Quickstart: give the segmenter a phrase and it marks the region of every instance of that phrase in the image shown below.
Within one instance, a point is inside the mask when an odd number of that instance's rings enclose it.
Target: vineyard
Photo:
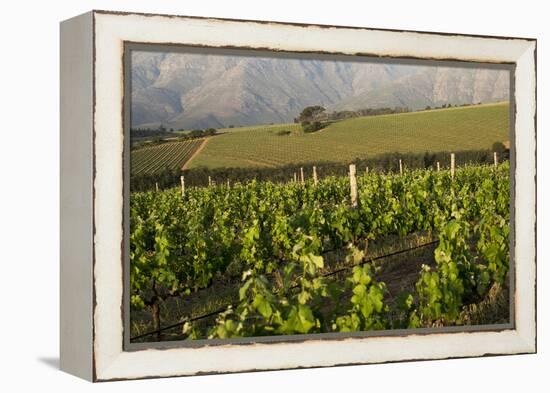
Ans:
[[[303,133],[299,124],[284,124],[257,126],[218,130],[221,134],[210,140],[208,144],[193,160],[189,165],[189,169],[206,168],[277,168],[285,165],[318,161],[334,162],[351,161],[388,153],[418,153],[444,151],[458,151],[489,149],[495,141],[503,142],[508,140],[509,120],[509,103],[498,103],[436,110],[353,118],[334,122],[318,132]]]
[[[185,189],[175,188],[157,192],[132,193],[130,204],[130,274],[133,341],[160,340],[166,338],[195,339],[357,331],[471,324],[473,312],[484,313],[488,298],[500,288],[506,288],[509,268],[510,166],[505,162],[497,166],[469,165],[451,170],[405,170],[401,173],[364,173],[285,183],[251,181]],[[396,257],[412,279],[409,283],[385,265],[380,261]],[[188,312],[179,315],[173,311],[179,305]],[[507,319],[507,314],[487,318]],[[207,300],[197,304],[201,296]]]
[[[141,174],[148,174],[157,172],[166,169],[181,169],[183,166],[198,149],[204,141],[204,139],[194,139],[190,140],[163,143],[158,145],[139,148],[131,151],[131,173],[136,175]]]
[[[219,129],[215,137],[200,138],[188,140],[170,138],[159,144],[132,147],[130,163],[132,176],[162,176],[163,171],[170,170],[179,171],[185,166],[186,172],[198,173],[207,170],[221,171],[258,170],[271,170],[289,166],[320,163],[322,157],[322,163],[363,160],[390,154],[417,155],[432,152],[487,150],[496,142],[504,142],[508,139],[509,103],[498,103],[436,110],[362,117],[332,122],[318,132],[304,133],[300,124],[279,124]],[[398,146],[393,142],[397,139],[403,142]]]

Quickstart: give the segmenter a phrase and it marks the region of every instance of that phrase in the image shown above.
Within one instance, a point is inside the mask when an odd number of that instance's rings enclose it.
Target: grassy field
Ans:
[[[204,139],[193,139],[181,141],[164,143],[157,145],[139,148],[132,151],[130,160],[131,164],[131,174],[147,174],[156,172],[167,168],[172,169],[178,169],[182,167],[204,142]]]
[[[209,138],[208,144],[187,164],[190,169],[200,167],[214,168],[233,167],[275,167],[287,164],[322,161],[343,162],[389,152],[412,153],[421,153],[427,151],[455,151],[490,148],[495,141],[508,141],[509,119],[509,103],[500,103],[408,113],[355,118],[332,123],[323,130],[310,134],[302,134],[300,125],[292,124],[235,128],[218,130],[224,134]],[[282,131],[291,131],[286,135],[280,135]]]

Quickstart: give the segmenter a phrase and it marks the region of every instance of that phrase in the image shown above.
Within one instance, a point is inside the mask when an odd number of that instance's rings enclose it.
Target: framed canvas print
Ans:
[[[97,381],[496,355],[536,352],[536,40],[348,27],[93,11],[61,23],[61,369],[89,380]]]

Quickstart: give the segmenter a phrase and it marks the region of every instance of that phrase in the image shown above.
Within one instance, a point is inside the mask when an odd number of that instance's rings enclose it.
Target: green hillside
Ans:
[[[310,134],[303,134],[297,124],[250,127],[220,130],[223,134],[210,138],[201,151],[187,165],[190,169],[200,167],[214,168],[227,167],[274,167],[287,164],[322,161],[348,161],[358,158],[366,158],[379,154],[391,152],[414,153],[429,151],[453,151],[487,149],[496,141],[505,141],[509,139],[509,103],[499,103],[399,114],[355,118],[332,123],[323,130]]]

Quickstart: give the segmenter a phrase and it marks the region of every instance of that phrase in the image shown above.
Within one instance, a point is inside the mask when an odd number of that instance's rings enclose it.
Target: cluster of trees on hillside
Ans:
[[[405,113],[411,110],[407,107],[397,107],[367,108],[356,110],[347,110],[327,112],[325,108],[318,105],[305,107],[302,111],[294,120],[295,123],[300,123],[304,127],[312,124],[347,119],[356,117],[381,115],[388,114]]]
[[[191,138],[197,138],[215,135],[218,131],[214,128],[210,128],[202,130],[200,129],[196,129],[191,131],[184,135],[185,136]]]
[[[304,132],[308,133],[310,132],[314,132],[324,127],[322,121],[328,120],[326,117],[326,109],[321,106],[317,105],[315,106],[309,106],[303,109],[299,116],[295,120],[296,123],[300,123]]]
[[[161,124],[157,129],[145,128],[131,128],[131,136],[135,138],[147,138],[162,137],[166,137],[173,136],[174,129],[168,129]]]
[[[357,117],[371,116],[404,113],[411,112],[410,108],[406,106],[402,107],[399,106],[393,107],[367,108],[355,110],[347,110],[327,112],[325,108],[319,105],[305,107],[302,111],[294,120],[295,123],[300,123],[304,129],[305,132],[311,132],[321,128],[323,124],[332,121],[342,120]],[[449,103],[438,106],[426,106],[424,110],[451,108],[453,105]],[[470,104],[454,104],[455,107],[462,106],[478,105],[483,104],[480,102]]]
[[[275,168],[221,168],[217,169],[197,168],[182,171],[167,169],[159,173],[146,175],[133,175],[130,180],[131,191],[146,191],[155,189],[155,182],[161,189],[180,186],[180,176],[184,174],[186,186],[207,187],[209,177],[216,183],[223,184],[228,181],[232,184],[236,182],[243,182],[253,179],[260,181],[289,182],[295,173],[300,177],[300,168],[303,168],[306,178],[310,178],[313,164],[317,167],[318,178],[323,178],[329,176],[344,176],[348,174],[349,163],[317,162],[306,162],[298,164],[292,164]],[[435,168],[438,161],[442,168],[450,166],[450,152],[400,153],[385,153],[371,158],[353,160],[359,171],[364,171],[367,166],[370,171],[395,172],[399,171],[399,160],[401,159],[405,168]],[[492,164],[493,160],[493,151],[500,151],[499,157],[500,161],[509,159],[508,151],[501,142],[496,142],[492,150],[475,150],[456,152],[456,165],[463,165],[467,163]]]
[[[396,107],[392,108],[388,107],[376,108],[368,108],[356,110],[348,110],[327,112],[325,108],[319,105],[305,107],[300,114],[294,120],[295,123],[300,123],[304,132],[308,133],[317,131],[323,128],[331,122],[341,120],[357,117],[382,115],[387,114],[405,113],[411,110],[407,107]]]

